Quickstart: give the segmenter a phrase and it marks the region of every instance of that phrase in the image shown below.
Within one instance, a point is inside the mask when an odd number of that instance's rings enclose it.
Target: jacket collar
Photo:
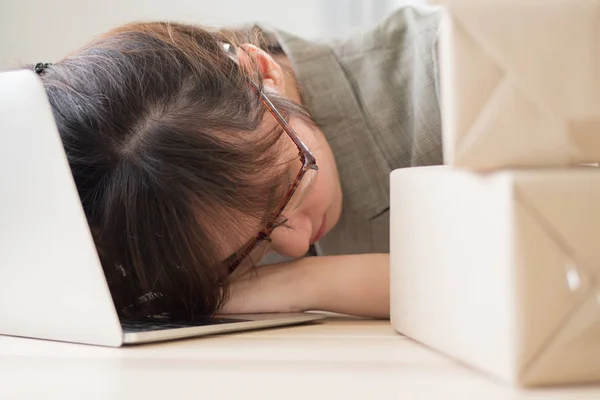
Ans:
[[[330,46],[305,40],[282,31],[274,30],[272,32],[290,60],[298,81],[303,103],[316,123],[323,132],[333,152],[339,172],[343,194],[343,212],[357,213],[368,218],[374,217],[389,207],[389,175],[391,171],[372,137],[373,133],[367,125],[359,102],[353,89],[335,55],[335,49]]]

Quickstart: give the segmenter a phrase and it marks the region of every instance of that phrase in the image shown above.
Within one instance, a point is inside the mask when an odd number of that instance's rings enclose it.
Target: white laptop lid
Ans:
[[[98,257],[44,89],[38,76],[32,71],[0,72],[0,334],[113,346],[121,345],[123,338],[122,331]]]

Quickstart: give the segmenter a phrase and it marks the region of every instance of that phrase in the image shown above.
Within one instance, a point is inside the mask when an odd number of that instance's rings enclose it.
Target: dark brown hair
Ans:
[[[219,309],[227,298],[227,268],[219,251],[224,240],[241,240],[251,227],[265,223],[289,184],[287,174],[268,173],[280,162],[276,146],[281,130],[272,129],[269,135],[259,129],[266,110],[247,84],[248,74],[227,57],[218,41],[253,41],[256,31],[249,37],[233,31],[210,31],[200,27],[167,22],[132,23],[111,31],[41,73],[73,174],[117,309],[122,314],[169,312],[173,314],[212,314]],[[271,101],[284,113],[302,113],[301,108],[272,94]],[[250,216],[256,225],[239,222]]]

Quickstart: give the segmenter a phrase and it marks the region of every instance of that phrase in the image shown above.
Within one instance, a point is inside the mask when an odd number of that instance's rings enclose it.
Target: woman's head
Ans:
[[[110,32],[44,71],[42,76],[83,205],[116,303],[121,312],[145,310],[209,314],[217,310],[226,297],[225,284],[230,273],[226,260],[273,220],[274,212],[286,194],[300,168],[298,150],[269,113],[248,83],[249,77],[267,92],[271,101],[297,129],[309,147],[327,145],[313,133],[308,115],[287,96],[283,71],[265,51],[248,44],[238,51],[239,63],[230,59],[220,43],[229,39],[223,32],[210,32],[198,27],[169,23],[145,23],[128,25]],[[278,240],[280,252],[296,256],[302,247],[288,235],[288,243]],[[311,215],[326,212],[310,210],[297,215]],[[290,229],[303,224],[289,219]]]

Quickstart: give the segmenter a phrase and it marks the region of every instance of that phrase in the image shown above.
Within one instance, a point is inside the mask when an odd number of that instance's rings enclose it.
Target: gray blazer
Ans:
[[[330,143],[339,170],[343,193],[343,206],[341,218],[336,227],[315,246],[318,255],[326,255],[389,252],[389,174],[393,169],[442,163],[441,123],[439,101],[437,43],[440,14],[437,8],[406,6],[397,10],[372,30],[357,33],[347,39],[329,42],[309,41],[279,30],[271,31],[289,58],[296,73],[304,104]]]

